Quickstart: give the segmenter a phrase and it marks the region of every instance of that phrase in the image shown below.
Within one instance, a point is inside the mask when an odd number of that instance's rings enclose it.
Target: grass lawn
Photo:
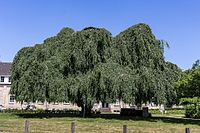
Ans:
[[[36,133],[70,133],[71,124],[72,120],[76,122],[76,133],[122,133],[122,128],[125,123],[128,128],[128,133],[184,133],[186,127],[190,127],[191,133],[200,133],[200,119],[193,120],[195,119],[188,119],[176,117],[170,117],[166,115],[161,116],[161,115],[153,116],[151,119],[147,119],[127,117],[121,117],[118,115],[106,114],[101,116],[101,118],[91,118],[69,117],[62,117],[40,118],[22,118],[10,113],[0,113],[0,133],[4,132],[7,133],[22,133],[24,130],[24,121],[27,120],[30,122],[29,132]]]

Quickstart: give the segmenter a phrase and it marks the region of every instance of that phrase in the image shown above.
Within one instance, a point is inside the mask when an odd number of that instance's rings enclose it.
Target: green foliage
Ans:
[[[180,80],[176,83],[176,86],[177,90],[179,93],[178,97],[180,98],[187,97],[199,97],[200,95],[200,68],[195,69],[189,70],[188,70],[183,73]]]
[[[185,116],[189,118],[198,118],[200,115],[199,116],[200,113],[198,107],[200,107],[200,105],[196,106],[195,104],[189,104],[191,105],[187,105],[185,108]]]
[[[46,39],[43,44],[38,44],[33,47],[23,48],[17,54],[13,62],[12,69],[12,82],[11,93],[15,95],[17,101],[24,102],[46,101],[51,102],[70,102],[75,103],[83,109],[87,115],[92,107],[95,102],[115,102],[117,99],[122,100],[127,103],[138,104],[139,106],[143,103],[151,102],[152,100],[157,103],[161,103],[172,104],[176,96],[174,89],[174,82],[178,79],[180,71],[177,66],[169,62],[165,62],[164,60],[162,48],[162,43],[156,39],[148,25],[142,24],[138,24],[127,29],[115,37],[112,37],[110,32],[101,28],[88,27],[80,31],[75,32],[69,28],[64,28],[56,36]]]
[[[200,59],[196,60],[194,64],[193,63],[192,68],[193,70],[196,69],[200,68],[200,60],[198,60]]]
[[[198,104],[197,107],[197,118],[200,118],[200,104]]]
[[[178,80],[180,70],[177,66],[169,62],[164,62],[163,52],[161,48],[161,43],[155,39],[155,37],[152,33],[150,28],[144,24],[139,24],[129,28],[115,37],[114,40],[114,49],[112,55],[115,61],[124,66],[128,66],[131,69],[136,72],[135,76],[136,75],[138,79],[135,86],[137,86],[138,92],[135,98],[137,103],[142,104],[140,103],[145,103],[149,100],[151,103],[152,98],[158,103],[163,103],[170,104],[173,102],[170,100],[174,100],[176,96],[174,89],[174,81]]]
[[[14,114],[19,117],[30,118],[42,118],[55,117],[59,117],[74,116],[80,116],[80,111],[78,110],[69,109],[59,110],[47,110],[39,109],[33,110],[29,110],[13,109],[8,109],[4,110],[3,114]]]
[[[184,115],[185,113],[185,109],[179,108],[166,108],[165,111],[164,115]],[[149,111],[152,115],[156,115],[159,114],[159,115],[163,113],[158,109],[149,109]]]
[[[181,98],[180,100],[180,104],[185,105],[186,105],[185,108],[185,116],[189,118],[200,118],[200,99],[197,97],[193,97],[195,98]]]
[[[199,101],[198,97],[193,97],[195,98],[182,98],[180,99],[180,103],[181,105],[194,104],[198,103]]]
[[[198,99],[200,95],[200,73],[199,60],[198,60],[193,64],[192,68],[187,70],[183,72],[180,79],[176,82],[176,88],[178,93],[179,91],[178,96],[179,100],[181,98],[189,98],[187,97],[191,98],[196,97],[196,99]]]

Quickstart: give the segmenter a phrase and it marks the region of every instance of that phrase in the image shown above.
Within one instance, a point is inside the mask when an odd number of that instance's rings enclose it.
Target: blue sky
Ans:
[[[157,0],[86,0],[0,0],[0,61],[11,62],[18,50],[26,46],[32,46],[39,43],[42,43],[44,39],[55,35],[64,27],[70,27],[77,31],[89,26],[103,27],[110,31],[114,36],[129,27],[138,23],[145,23],[149,25],[157,39],[165,39],[170,45],[170,49],[165,49],[165,59],[176,64],[183,69],[188,69],[198,59],[200,59],[200,4],[200,0],[167,0],[165,1]]]

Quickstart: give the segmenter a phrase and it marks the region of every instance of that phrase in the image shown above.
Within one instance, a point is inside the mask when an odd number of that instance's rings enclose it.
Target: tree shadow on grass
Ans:
[[[122,116],[119,114],[94,114],[86,118],[101,118],[105,119],[122,120],[128,120],[139,121],[143,121],[156,122],[161,121],[165,123],[179,124],[183,124],[185,125],[189,124],[198,125],[200,126],[200,119],[184,118],[180,118],[161,116],[155,116],[148,118],[137,117],[131,116]],[[82,115],[79,113],[20,113],[15,115],[25,118],[46,118],[63,117],[73,117],[82,118]]]
[[[160,116],[154,116],[147,118],[140,117],[128,116],[122,116],[118,114],[102,114],[100,117],[100,118],[109,119],[127,120],[142,121],[156,122],[161,121],[165,123],[179,124],[183,124],[185,125],[190,124],[199,125],[200,127],[200,119],[184,118],[169,117],[163,116],[164,117]]]
[[[74,113],[16,113],[15,115],[19,116],[17,117],[28,118],[47,118],[62,117],[81,117],[80,113],[76,112]]]
[[[178,124],[182,124],[187,125],[188,124],[199,125],[200,127],[200,119],[185,118],[181,118],[169,117],[152,117],[151,119],[157,120],[158,121],[162,121],[168,123]]]

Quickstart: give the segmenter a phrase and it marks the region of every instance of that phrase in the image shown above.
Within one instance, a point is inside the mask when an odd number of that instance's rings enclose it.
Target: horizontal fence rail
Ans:
[[[29,128],[30,124],[28,120],[25,120],[24,127],[24,133],[28,133]],[[75,128],[76,130],[76,122],[72,122],[71,125],[71,133],[75,133],[76,132]],[[128,133],[128,130],[127,125],[123,125],[123,133]],[[190,128],[185,128],[185,133],[190,133]]]

